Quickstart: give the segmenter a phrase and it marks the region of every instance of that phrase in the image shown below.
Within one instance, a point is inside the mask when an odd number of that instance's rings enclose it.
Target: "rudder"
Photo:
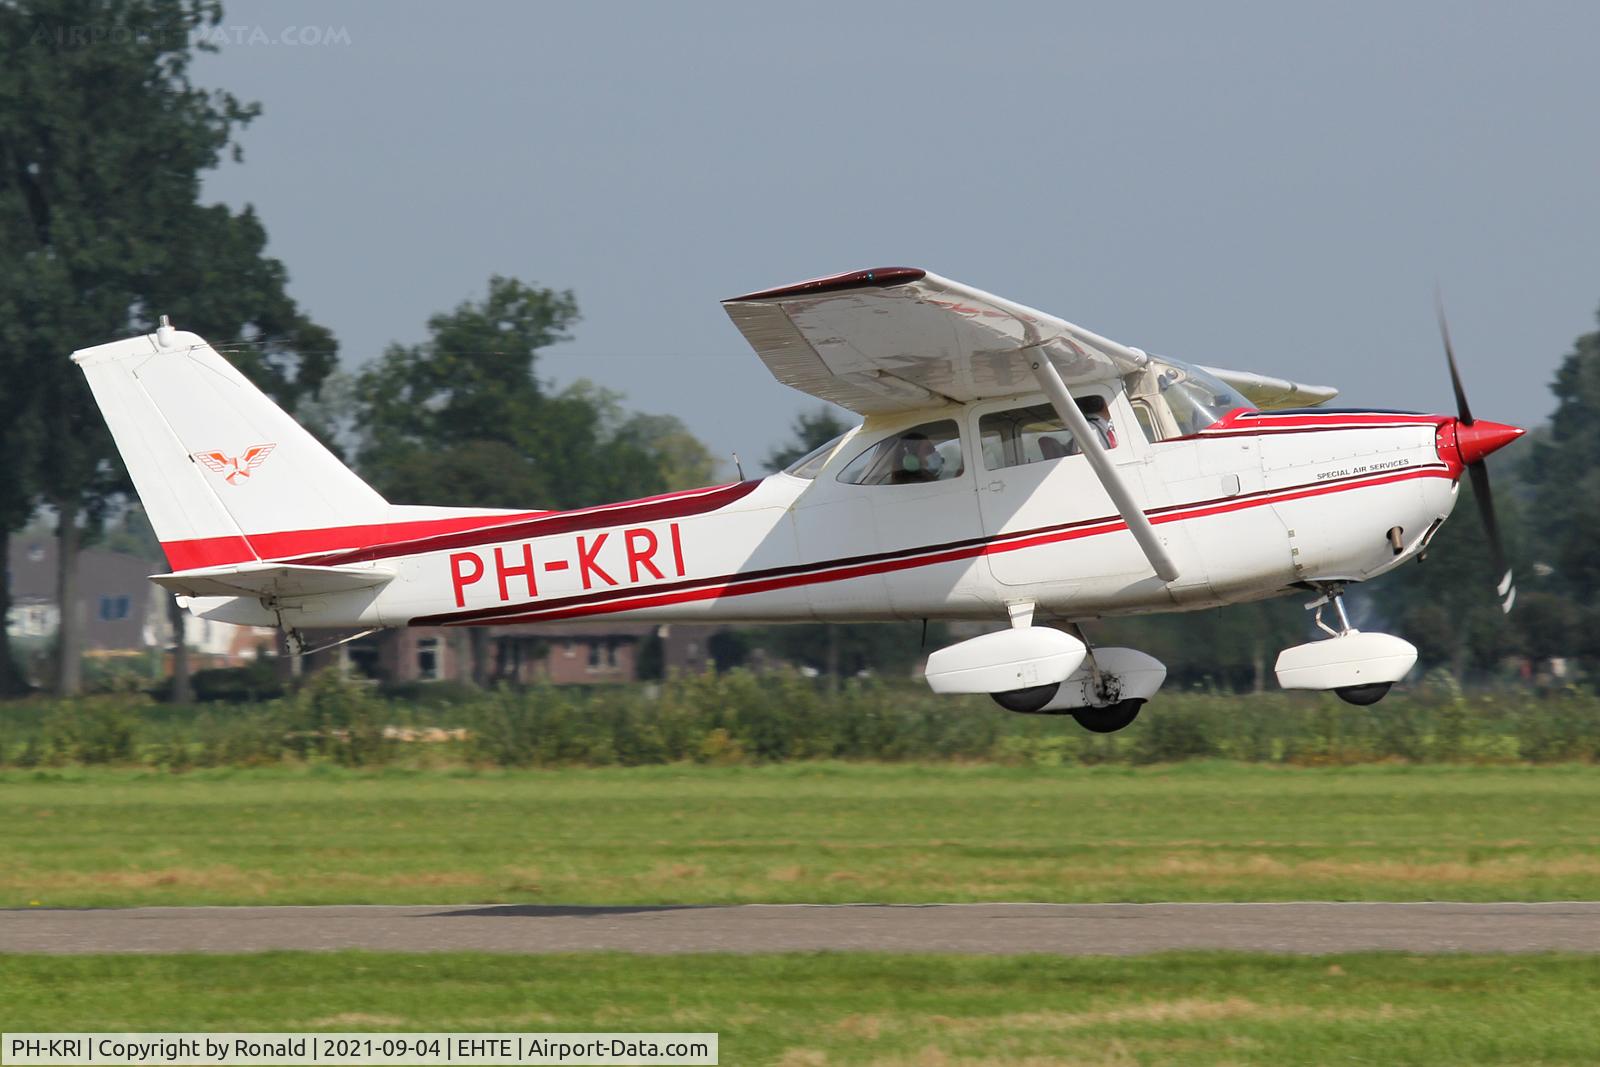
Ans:
[[[282,534],[292,531],[327,531],[384,524],[391,510],[385,500],[201,338],[165,325],[155,333],[80,350],[71,357],[83,370],[173,570],[281,557]]]

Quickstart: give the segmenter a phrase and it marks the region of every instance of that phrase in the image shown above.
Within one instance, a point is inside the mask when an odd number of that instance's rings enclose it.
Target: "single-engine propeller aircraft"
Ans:
[[[1165,667],[1136,649],[1091,646],[1080,624],[1107,616],[1195,609],[1307,593],[1326,637],[1284,650],[1275,667],[1284,688],[1332,690],[1354,704],[1373,704],[1414,665],[1417,650],[1399,637],[1350,627],[1341,593],[1421,555],[1452,510],[1463,471],[1473,479],[1507,611],[1515,595],[1498,536],[1484,459],[1524,431],[1472,417],[1445,331],[1456,416],[1320,408],[1337,390],[1150,355],[1063,320],[919,269],[881,268],[822,278],[724,300],[730,318],[779,381],[865,416],[862,424],[770,477],[571,511],[519,511],[391,505],[197,336],[173,328],[76,352],[172,568],[152,578],[205,619],[282,627],[297,652],[307,629],[528,624],[594,616],[660,621],[985,620],[996,629],[930,654],[925,677],[939,693],[987,693],[1010,711],[1070,714],[1097,733],[1126,727],[1165,680]]]

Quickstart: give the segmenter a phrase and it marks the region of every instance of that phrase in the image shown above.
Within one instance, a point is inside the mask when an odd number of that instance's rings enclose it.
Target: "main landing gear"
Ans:
[[[1351,626],[1342,600],[1343,584],[1333,583],[1322,587],[1323,595],[1306,607],[1315,611],[1315,624],[1330,637],[1284,650],[1277,659],[1276,673],[1281,688],[1332,691],[1348,704],[1367,707],[1381,700],[1416,662],[1417,649],[1399,637],[1380,633],[1364,633]],[[1331,603],[1337,616],[1338,629],[1323,621],[1323,609]]]
[[[1100,707],[1074,707],[1051,709],[1064,683],[989,694],[995,703],[1006,710],[1026,714],[1045,714],[1072,715],[1084,729],[1097,733],[1112,733],[1131,725],[1146,702],[1146,698],[1128,698]]]
[[[1086,730],[1096,733],[1111,733],[1126,728],[1136,720],[1141,709],[1160,687],[1165,677],[1166,669],[1158,660],[1134,649],[1113,647],[1086,648],[1083,662],[1061,683],[991,693],[991,699],[1008,711],[1031,714],[1070,715]]]
[[[1090,648],[1075,626],[1063,629],[1032,625],[1033,605],[1029,603],[1011,607],[1011,629],[982,635],[936,651],[927,658],[926,680],[936,693],[987,694],[1006,710],[1030,714],[1071,714],[1085,729],[1099,733],[1115,732],[1131,724],[1165,679],[1166,667],[1152,657],[1131,648]]]

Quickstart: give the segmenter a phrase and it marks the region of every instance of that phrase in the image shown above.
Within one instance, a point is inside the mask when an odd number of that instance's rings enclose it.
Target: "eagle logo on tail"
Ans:
[[[220,451],[204,451],[192,453],[192,458],[216,473],[223,474],[227,483],[231,485],[240,485],[249,478],[252,472],[261,466],[276,447],[275,443],[252,445],[239,457],[230,456]]]

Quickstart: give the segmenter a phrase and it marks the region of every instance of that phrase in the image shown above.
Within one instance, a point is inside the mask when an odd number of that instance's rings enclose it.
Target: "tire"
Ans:
[[[1337,696],[1347,703],[1358,706],[1368,706],[1378,703],[1390,690],[1392,683],[1371,683],[1360,685],[1341,687],[1334,690]]]
[[[1091,732],[1103,734],[1116,732],[1134,723],[1145,701],[1141,699],[1129,699],[1103,708],[1089,708],[1077,710],[1072,713],[1074,717],[1083,728]]]
[[[1000,706],[1009,711],[1028,714],[1040,712],[1055,696],[1059,689],[1059,682],[1046,685],[1029,687],[990,694],[993,700]]]

